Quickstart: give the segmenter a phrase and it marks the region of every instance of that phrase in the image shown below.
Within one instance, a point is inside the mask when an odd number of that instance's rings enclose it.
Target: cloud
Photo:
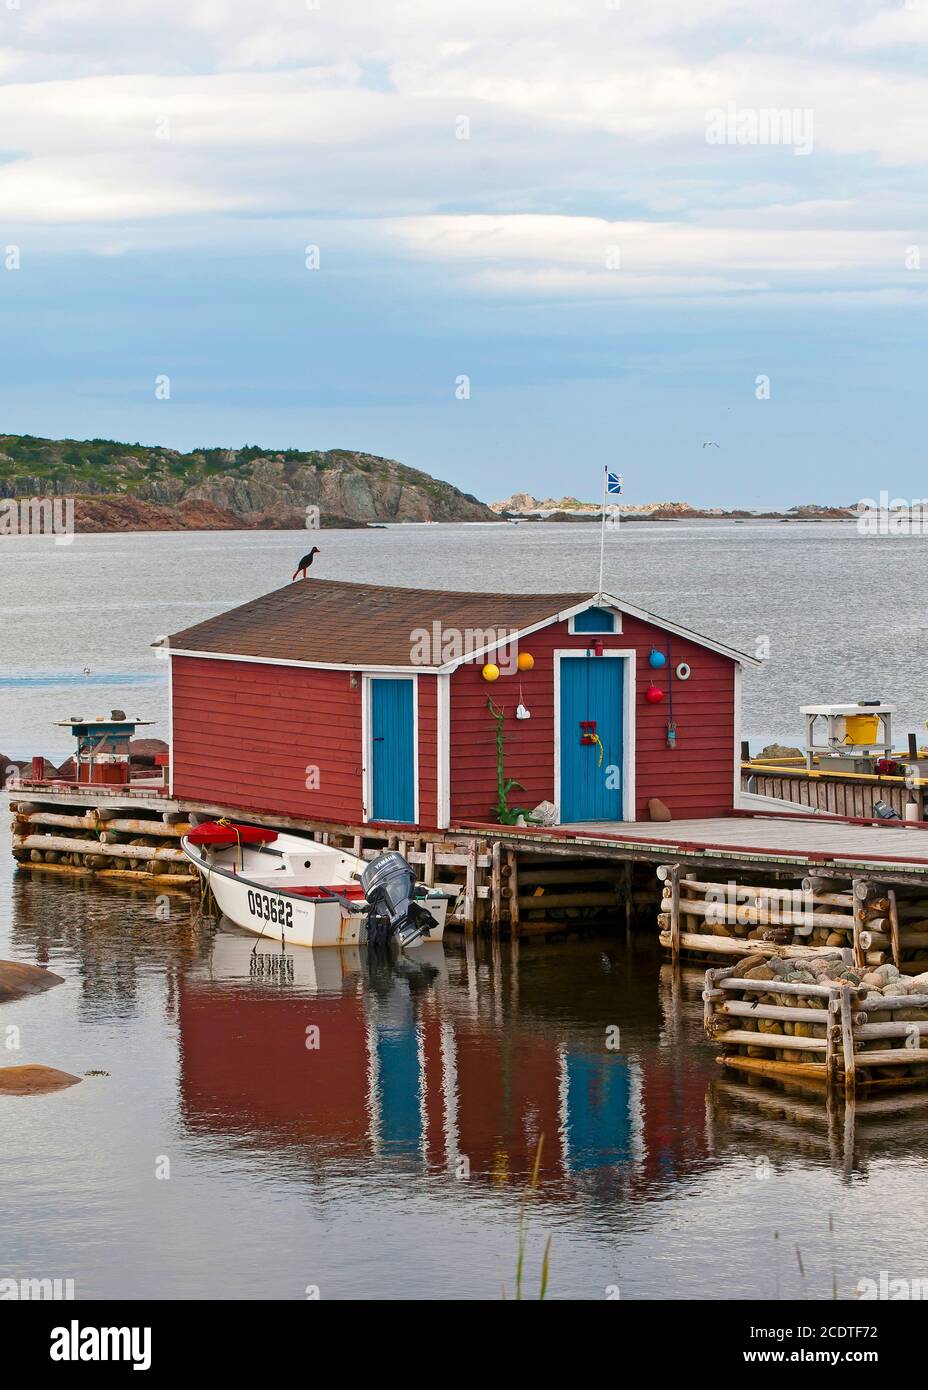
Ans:
[[[355,218],[400,255],[457,267],[483,292],[646,294],[759,292],[801,287],[810,275],[855,291],[912,287],[899,270],[904,247],[925,238],[925,198],[910,182],[928,160],[928,78],[908,60],[914,44],[926,36],[928,10],[861,2],[852,22],[842,1],[670,0],[658,5],[590,0],[471,0],[465,11],[402,0],[388,7],[361,0],[351,6],[276,0],[138,0],[124,15],[102,0],[47,0],[10,13],[0,57],[0,197],[7,223],[45,228],[103,224],[106,244],[124,245],[122,228],[175,221],[194,242],[237,237],[236,217],[261,218],[260,244],[275,239],[271,224],[322,218],[346,243],[365,238],[347,225]],[[791,145],[712,144],[707,138],[709,112],[732,107],[739,112],[796,111],[808,116],[809,156],[799,159]],[[621,237],[623,268],[619,275],[602,270],[603,238]],[[460,117],[469,121],[468,139],[458,139]]]
[[[761,293],[776,287],[827,293],[846,288],[860,296],[894,287],[911,294],[922,290],[917,272],[906,265],[913,239],[910,229],[871,230],[841,227],[769,227],[759,211],[752,226],[690,225],[668,222],[612,222],[597,218],[549,216],[454,216],[396,219],[385,224],[386,230],[415,257],[464,268],[475,287],[504,293],[578,296],[683,297]]]

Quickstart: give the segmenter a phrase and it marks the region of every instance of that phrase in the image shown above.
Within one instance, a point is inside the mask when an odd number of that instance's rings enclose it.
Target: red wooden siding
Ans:
[[[668,635],[658,627],[625,616],[622,633],[601,635],[606,648],[635,649],[637,673],[634,716],[636,725],[636,819],[647,819],[648,798],[660,797],[678,819],[722,814],[732,808],[734,783],[734,661],[674,635],[670,640],[673,666],[685,660],[693,672],[687,683],[674,679],[673,712],[677,728],[677,747],[666,747],[669,665],[656,672],[648,665],[648,654],[654,646],[667,653]],[[486,707],[489,694],[504,711],[504,774],[524,784],[525,791],[512,790],[509,805],[532,807],[543,800],[554,800],[554,649],[588,649],[594,634],[570,635],[566,621],[533,633],[520,646],[535,657],[533,671],[502,677],[492,685],[482,679],[480,662],[459,668],[451,678],[451,821],[490,820],[496,800],[496,723]],[[666,692],[662,703],[649,705],[643,696],[652,679]],[[520,681],[524,700],[531,713],[530,721],[515,721]]]
[[[357,824],[362,821],[362,742],[361,687],[351,690],[348,672],[188,657],[173,657],[173,750],[175,795],[250,810]],[[420,824],[433,828],[437,819],[437,684],[435,676],[418,676],[419,737],[418,742]],[[307,786],[308,768],[319,768],[317,790]]]
[[[361,688],[350,690],[348,672],[187,657],[173,657],[173,767],[175,795],[245,809],[356,823],[361,820]],[[319,786],[315,791],[307,787],[307,768],[319,768]]]

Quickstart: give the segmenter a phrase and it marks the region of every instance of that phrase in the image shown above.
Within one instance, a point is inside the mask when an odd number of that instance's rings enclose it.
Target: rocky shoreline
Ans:
[[[623,522],[714,520],[719,521],[811,521],[856,520],[859,514],[856,507],[811,504],[796,506],[785,511],[695,507],[685,502],[657,502],[640,504],[619,503],[615,507]],[[502,501],[490,503],[491,510],[504,521],[563,523],[599,522],[601,518],[601,504],[580,502],[573,498],[539,500],[526,493],[518,493]]]
[[[296,508],[283,507],[264,511],[237,513],[204,500],[186,499],[174,505],[143,501],[136,497],[115,494],[98,496],[79,496],[75,498],[74,521],[76,531],[85,534],[120,532],[206,531],[259,529],[268,530],[298,530],[306,527],[306,513]],[[320,512],[318,524],[320,529],[365,529],[370,522]]]

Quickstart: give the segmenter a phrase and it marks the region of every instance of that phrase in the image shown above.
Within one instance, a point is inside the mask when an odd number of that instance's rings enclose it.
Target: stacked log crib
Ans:
[[[11,802],[14,858],[22,868],[60,876],[91,877],[105,881],[139,883],[162,890],[174,887],[187,891],[196,884],[196,874],[180,847],[180,837],[191,829],[186,817],[173,812],[156,813],[143,808],[70,807],[66,809],[31,801]]]
[[[677,959],[681,954],[707,958],[742,956],[747,948],[772,955],[781,947],[804,953],[847,951],[858,968],[893,965],[901,976],[916,976],[928,970],[928,901],[917,889],[894,887],[860,875],[842,880],[808,877],[778,884],[716,882],[700,879],[677,864],[661,865],[656,872],[663,887],[659,925],[661,943]]]
[[[728,1068],[782,1078],[794,1077],[817,1083],[829,1090],[840,1089],[852,1100],[858,1088],[924,1085],[928,1077],[928,972],[912,977],[904,975],[891,963],[863,968],[855,966],[849,950],[831,949],[805,950],[794,947],[754,953],[731,965],[707,970],[703,995],[705,1029],[709,1038],[723,1047],[717,1062]]]

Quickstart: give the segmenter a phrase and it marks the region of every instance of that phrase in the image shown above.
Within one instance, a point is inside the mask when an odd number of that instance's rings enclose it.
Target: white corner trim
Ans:
[[[600,660],[610,658],[623,658],[625,663],[623,673],[623,735],[622,796],[622,821],[635,821],[636,795],[635,775],[636,767],[636,707],[635,703],[637,654],[635,649],[605,649],[601,657],[590,657],[586,648],[554,649],[553,655],[554,705],[554,803],[557,810],[558,824],[561,824],[561,774],[560,769],[561,733],[560,669],[562,659],[577,659]]]
[[[451,788],[450,768],[451,740],[451,675],[440,675],[436,677],[437,693],[436,741],[437,765],[437,826],[442,829],[448,828],[450,824]]]
[[[739,665],[735,665],[733,673],[734,678],[733,693],[734,753],[733,792],[733,807],[738,808],[742,796],[741,783],[741,750],[740,752],[742,721],[742,669]]]
[[[173,663],[168,660],[168,794],[171,798],[174,793],[174,718]]]

